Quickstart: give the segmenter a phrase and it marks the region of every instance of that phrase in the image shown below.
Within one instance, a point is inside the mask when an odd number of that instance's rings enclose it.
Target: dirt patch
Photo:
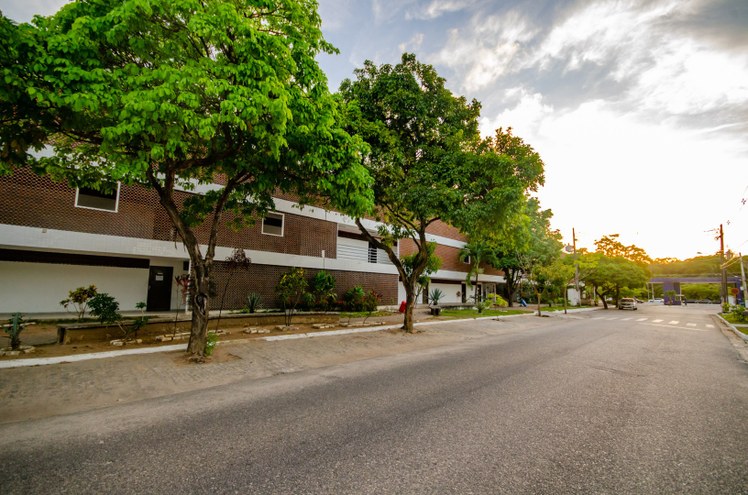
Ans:
[[[120,332],[116,327],[112,328],[110,337],[105,340],[96,340],[67,344],[57,344],[58,324],[40,321],[27,327],[21,334],[21,340],[24,345],[34,346],[34,352],[19,356],[2,356],[0,360],[54,357],[128,349],[147,348],[176,345],[188,345],[188,336],[178,340],[157,341],[157,335],[151,334],[139,336],[141,343],[129,342],[121,346],[112,345],[110,341],[120,337]],[[318,323],[293,323],[289,329],[277,324],[257,326],[238,325],[230,319],[222,319],[218,328],[221,333],[218,342],[259,339],[270,336],[312,333],[370,326],[393,325],[402,323],[402,314],[395,313],[384,316],[375,316],[367,319],[359,318],[342,318],[336,323],[329,323],[322,325]],[[160,335],[170,335],[174,333],[189,332],[189,322],[180,322],[175,331],[173,325],[165,325]],[[224,362],[239,358],[228,353],[219,345],[216,349],[212,358],[213,362]],[[0,336],[0,348],[9,346],[9,339],[4,334]],[[419,316],[416,321],[443,319],[424,314]],[[209,331],[216,331],[215,321],[210,322]]]

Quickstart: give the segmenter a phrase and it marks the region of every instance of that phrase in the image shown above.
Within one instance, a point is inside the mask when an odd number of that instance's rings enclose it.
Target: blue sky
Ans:
[[[710,230],[724,224],[727,248],[748,254],[748,164],[748,0],[553,1],[543,0],[321,0],[319,8],[325,35],[340,51],[340,55],[319,57],[333,90],[367,59],[379,63],[397,63],[404,51],[415,53],[420,61],[434,65],[453,92],[482,102],[481,129],[486,134],[508,126],[541,154],[546,165],[546,184],[538,193],[542,206],[554,211],[553,224],[570,243],[572,227],[576,230],[579,245],[589,247],[603,235],[618,233],[623,243],[639,245],[652,256],[685,258],[717,252],[719,244]],[[0,9],[10,18],[25,22],[35,13],[50,15],[64,0],[0,0]]]

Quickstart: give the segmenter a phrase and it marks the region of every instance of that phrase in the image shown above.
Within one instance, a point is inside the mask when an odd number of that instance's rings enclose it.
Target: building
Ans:
[[[189,258],[154,191],[138,186],[119,185],[110,195],[83,188],[75,189],[24,169],[17,169],[10,175],[0,177],[0,313],[22,312],[26,313],[57,312],[62,310],[60,303],[73,288],[92,285],[116,298],[122,310],[133,310],[140,301],[146,302],[148,311],[176,310],[184,307],[183,297],[174,277],[189,273]],[[338,296],[357,284],[379,292],[381,305],[396,305],[406,297],[395,268],[384,253],[370,246],[351,219],[336,212],[309,206],[300,207],[293,197],[280,195],[276,199],[276,210],[251,226],[237,231],[222,225],[215,257],[214,279],[218,298],[210,305],[216,309],[228,276],[224,261],[236,247],[243,249],[252,262],[248,270],[233,273],[224,308],[242,308],[250,292],[260,293],[265,307],[277,307],[275,287],[281,275],[292,267],[303,267],[309,276],[323,269],[335,276]],[[438,223],[429,232],[431,240],[437,243],[436,254],[442,258],[441,270],[432,276],[432,287],[439,287],[446,294],[442,302],[467,301],[465,278],[469,266],[459,260],[459,252],[466,240],[455,228]],[[504,279],[496,270],[487,269],[481,277],[480,290],[484,293],[493,292]],[[403,240],[399,246],[400,255],[413,252],[413,241]],[[177,192],[182,201],[195,192]],[[207,239],[206,233],[197,228],[198,236]],[[378,224],[367,221],[373,232]]]

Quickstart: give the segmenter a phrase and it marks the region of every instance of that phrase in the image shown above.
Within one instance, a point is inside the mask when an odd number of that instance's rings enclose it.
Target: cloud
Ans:
[[[425,6],[410,9],[406,15],[406,19],[427,20],[432,20],[440,17],[445,14],[451,13],[467,9],[477,2],[474,0],[433,0]]]
[[[537,31],[518,11],[511,11],[502,15],[485,16],[475,16],[467,27],[450,30],[447,42],[435,56],[436,61],[447,66],[464,75],[460,80],[461,87],[468,91],[477,91],[490,85],[507,73],[514,72],[516,65],[516,60],[524,58],[524,44],[533,38]]]
[[[415,52],[420,48],[423,43],[425,37],[423,33],[415,33],[411,39],[406,42],[402,43],[398,46],[401,52]]]

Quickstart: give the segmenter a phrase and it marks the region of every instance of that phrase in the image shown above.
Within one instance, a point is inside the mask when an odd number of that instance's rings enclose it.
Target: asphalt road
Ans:
[[[702,308],[644,307],[635,312],[604,311],[528,321],[506,330],[500,322],[486,321],[452,324],[455,331],[477,331],[485,335],[453,346],[233,384],[74,415],[0,426],[0,491],[4,493],[294,493],[748,493],[748,367]]]

